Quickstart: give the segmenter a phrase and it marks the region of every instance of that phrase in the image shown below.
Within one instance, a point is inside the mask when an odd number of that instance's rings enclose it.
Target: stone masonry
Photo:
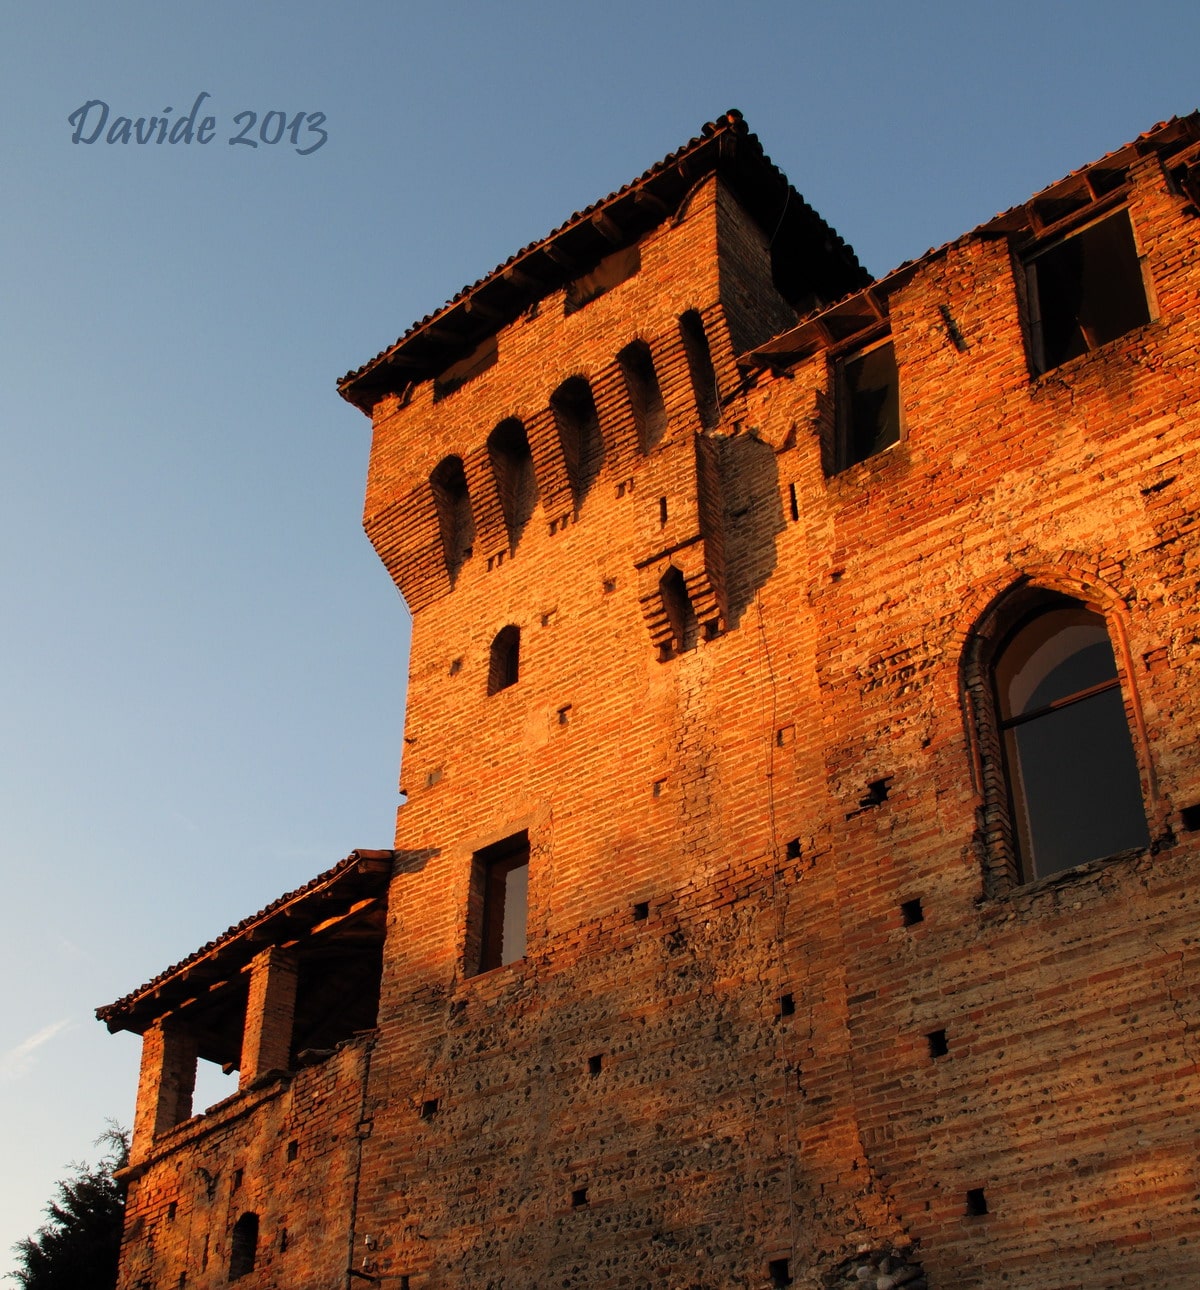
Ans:
[[[401,790],[393,850],[360,850],[98,1014],[144,1036],[120,1290],[350,1290],[580,1290],[867,1286],[1065,1288],[1195,1284],[1200,1275],[1200,762],[1193,735],[1200,713],[1200,370],[1200,116],[1168,121],[957,240],[873,281],[732,112],[641,177],[524,249],[339,383],[374,426],[364,525],[414,617]],[[198,1060],[240,1071],[237,1094],[194,1116],[190,1096]]]

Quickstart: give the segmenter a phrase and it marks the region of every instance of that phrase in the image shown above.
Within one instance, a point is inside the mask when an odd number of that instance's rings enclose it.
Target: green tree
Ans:
[[[71,1176],[56,1183],[56,1198],[45,1207],[50,1220],[32,1237],[25,1238],[13,1248],[20,1264],[11,1274],[24,1290],[112,1290],[116,1285],[124,1206],[124,1190],[113,1174],[128,1163],[129,1133],[112,1122],[96,1144],[107,1146],[107,1153],[96,1165],[72,1164]]]

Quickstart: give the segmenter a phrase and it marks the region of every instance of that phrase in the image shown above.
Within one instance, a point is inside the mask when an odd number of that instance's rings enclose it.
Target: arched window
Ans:
[[[583,377],[572,377],[560,385],[551,396],[550,404],[555,420],[576,508],[581,505],[603,464],[604,446],[591,387]]]
[[[492,695],[515,684],[519,678],[519,663],[520,629],[514,625],[508,625],[500,630],[493,640],[490,651],[488,682],[488,694]]]
[[[529,443],[523,423],[514,418],[508,418],[495,427],[487,441],[489,457],[504,517],[511,549],[515,548],[532,514],[537,498],[537,485]]]
[[[1025,882],[1149,843],[1138,770],[1114,654],[1103,617],[1075,599],[1049,594],[1038,597],[1002,640],[991,664],[996,716],[1020,875]]]
[[[235,1223],[232,1234],[230,1250],[229,1280],[233,1281],[253,1271],[256,1263],[259,1222],[258,1215],[249,1212],[243,1214]]]
[[[458,456],[450,456],[443,459],[430,475],[430,485],[436,507],[446,569],[453,581],[464,561],[472,554],[474,537],[474,521],[463,463]]]
[[[667,425],[666,411],[649,346],[643,340],[635,340],[621,350],[617,357],[637,429],[640,449],[644,453],[649,453],[661,441]]]
[[[700,314],[694,310],[689,310],[679,318],[679,330],[690,374],[694,397],[701,425],[705,429],[715,428],[720,420],[720,401],[716,375],[711,355],[711,351]]]

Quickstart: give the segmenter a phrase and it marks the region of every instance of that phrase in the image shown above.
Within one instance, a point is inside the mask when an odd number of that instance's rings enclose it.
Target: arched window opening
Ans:
[[[1047,596],[1013,628],[995,656],[992,673],[1009,798],[1022,878],[1028,881],[1149,843],[1138,769],[1112,646],[1103,617],[1075,599]]]
[[[508,625],[500,630],[493,640],[490,651],[488,682],[488,694],[492,695],[515,684],[519,678],[519,663],[520,629],[514,625]]]
[[[230,1251],[229,1280],[233,1281],[253,1271],[256,1264],[259,1223],[258,1215],[252,1213],[244,1213],[235,1223],[232,1233]]]
[[[581,505],[603,464],[604,446],[591,386],[581,377],[573,377],[559,385],[549,400],[555,420],[576,508]]]
[[[436,508],[446,568],[453,582],[464,561],[472,555],[474,536],[474,520],[463,463],[460,457],[451,456],[442,460],[429,477]]]
[[[691,379],[694,397],[701,424],[704,429],[714,429],[720,422],[720,405],[719,392],[709,344],[700,314],[693,309],[680,316],[679,328]]]
[[[508,418],[495,427],[487,441],[488,452],[511,548],[515,548],[533,512],[537,497],[537,483],[527,435],[523,425],[517,418]]]
[[[666,659],[694,648],[699,634],[699,625],[691,599],[687,591],[684,576],[673,564],[660,580],[659,589],[662,602],[671,630],[671,641],[662,647],[662,659]]]
[[[636,340],[621,350],[617,357],[636,426],[641,452],[648,454],[661,441],[667,426],[666,411],[649,346],[644,341]]]

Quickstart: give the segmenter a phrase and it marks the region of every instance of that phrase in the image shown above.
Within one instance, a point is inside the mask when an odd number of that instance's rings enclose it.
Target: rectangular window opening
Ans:
[[[937,1059],[948,1055],[949,1050],[946,1030],[937,1030],[926,1035],[930,1058]]]
[[[790,1275],[790,1261],[786,1258],[770,1260],[768,1267],[768,1273],[772,1287],[786,1287],[794,1284]]]
[[[903,925],[908,928],[924,921],[924,916],[921,897],[903,902],[900,907]]]
[[[1037,250],[1025,260],[1033,346],[1033,364],[1039,375],[1096,348],[1151,320],[1146,285],[1127,210],[1119,210],[1043,249]]]
[[[965,1212],[967,1216],[983,1216],[989,1212],[984,1188],[968,1189],[966,1195]]]
[[[874,346],[843,357],[837,364],[837,389],[839,450],[837,454],[838,469],[845,469],[883,451],[899,442],[901,435],[901,411],[897,365],[892,340],[885,340]]]
[[[522,833],[476,852],[474,858],[472,902],[473,925],[476,929],[468,949],[477,964],[477,971],[482,973],[523,958],[526,951],[528,903],[529,845],[527,832]]]

